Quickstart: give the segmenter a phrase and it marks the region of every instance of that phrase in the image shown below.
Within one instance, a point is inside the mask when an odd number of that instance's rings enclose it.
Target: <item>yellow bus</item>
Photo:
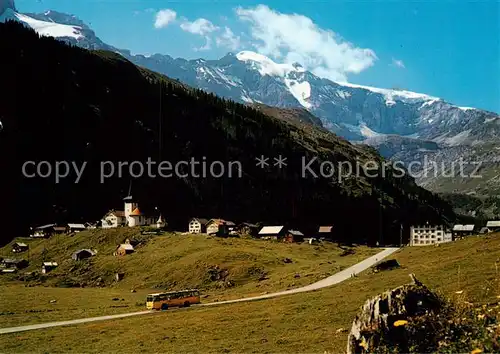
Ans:
[[[151,294],[147,295],[146,303],[147,309],[152,310],[166,310],[170,307],[187,307],[192,304],[196,304],[200,303],[200,292],[196,289],[190,289],[192,290],[174,291],[170,292],[160,293]]]

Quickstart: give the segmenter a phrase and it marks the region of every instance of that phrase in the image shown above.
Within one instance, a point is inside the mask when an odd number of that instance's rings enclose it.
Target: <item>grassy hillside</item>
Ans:
[[[397,253],[395,257],[402,265],[401,269],[376,273],[369,271],[358,277],[335,286],[310,293],[297,294],[274,299],[206,308],[192,308],[187,310],[169,311],[150,316],[1,336],[2,347],[7,351],[66,352],[115,351],[188,352],[284,352],[337,353],[345,351],[347,334],[344,330],[349,328],[355,314],[366,299],[383,291],[409,282],[408,273],[414,272],[422,282],[446,296],[460,302],[468,301],[477,306],[497,302],[500,295],[500,279],[496,266],[500,253],[500,234],[483,237],[474,237],[437,247],[407,248]],[[481,344],[472,341],[469,345],[481,348]]]
[[[138,229],[95,230],[83,232],[71,237],[61,235],[45,240],[22,240],[30,246],[30,251],[17,256],[11,253],[10,244],[0,250],[0,257],[21,257],[30,261],[30,267],[16,275],[5,275],[0,278],[0,284],[15,284],[20,282],[32,286],[77,287],[106,287],[128,292],[132,289],[160,289],[179,290],[189,288],[200,288],[204,294],[210,294],[210,300],[244,296],[306,285],[335,273],[377,252],[377,250],[365,247],[341,248],[332,243],[324,243],[320,245],[296,244],[250,239],[231,238],[227,239],[210,237],[205,235],[187,235],[166,233],[160,236],[142,236]],[[126,256],[113,256],[116,246],[129,237],[141,242],[136,248],[136,252]],[[43,261],[57,261],[60,267],[45,275],[41,274],[28,277],[23,274],[27,271],[39,271]],[[70,258],[73,252],[84,247],[97,250],[97,255],[91,259],[75,261]],[[116,273],[123,273],[124,279],[118,282],[114,279]]]
[[[390,166],[383,172],[366,171],[362,168],[368,161],[381,165],[383,159],[371,149],[353,145],[322,129],[298,124],[291,124],[246,106],[227,101],[199,90],[191,89],[158,74],[137,67],[115,53],[93,52],[68,46],[51,38],[41,38],[34,32],[16,23],[0,24],[2,48],[0,67],[5,68],[0,85],[4,94],[0,112],[3,129],[0,133],[0,150],[17,152],[0,155],[0,169],[4,173],[0,191],[5,208],[0,217],[4,230],[0,236],[5,242],[28,232],[28,227],[53,222],[72,222],[98,220],[111,208],[119,208],[132,183],[132,194],[140,201],[143,212],[158,206],[172,226],[183,227],[191,216],[223,217],[238,222],[288,223],[306,232],[317,228],[318,224],[335,225],[338,236],[358,242],[399,242],[399,222],[406,224],[455,218],[451,208],[438,197],[419,187],[408,177],[397,178]],[[180,173],[187,176],[162,178],[155,170],[155,176],[132,177],[128,168],[101,183],[101,162],[146,162],[148,158],[157,163],[165,161],[175,164],[180,161],[220,161],[227,167],[228,162],[240,162],[242,175],[215,177],[197,178],[186,167]],[[69,161],[80,165],[87,162],[82,178],[76,183],[76,173],[71,173],[56,184],[55,178],[25,178],[21,172],[25,161],[41,162]],[[326,162],[334,166],[333,177],[317,177],[302,170],[303,162],[315,159],[312,169],[319,171],[321,163]],[[266,169],[257,167],[255,157],[269,157],[271,163],[280,155],[287,158],[287,167],[282,169],[272,166]],[[355,172],[348,178],[338,178],[339,163],[349,163]],[[370,225],[369,231],[359,227],[361,218],[364,225]]]

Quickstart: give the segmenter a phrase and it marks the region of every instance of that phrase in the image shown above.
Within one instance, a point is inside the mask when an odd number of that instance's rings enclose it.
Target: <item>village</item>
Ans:
[[[238,224],[231,221],[218,218],[208,218],[194,217],[187,221],[186,230],[179,233],[183,235],[204,235],[220,237],[237,237],[246,236],[266,240],[279,241],[289,243],[298,243],[305,242],[312,245],[324,241],[333,241],[333,226],[319,226],[315,235],[307,237],[301,231],[289,228],[284,225],[272,226],[265,226],[258,223],[243,222]],[[48,239],[52,237],[63,236],[70,237],[85,230],[129,228],[141,228],[141,234],[158,235],[167,230],[168,224],[161,213],[146,214],[141,211],[138,203],[131,195],[123,199],[124,205],[123,210],[109,210],[98,223],[87,222],[83,223],[70,223],[63,225],[52,223],[32,228],[29,237],[33,239]],[[1,273],[15,273],[19,270],[26,268],[29,264],[28,259],[12,258],[0,259],[0,267]],[[124,256],[135,252],[137,241],[132,239],[127,239],[117,246],[113,256]],[[71,257],[74,261],[78,261],[93,257],[99,252],[94,249],[76,249]],[[12,244],[12,253],[18,255],[29,251],[28,243],[16,242]],[[41,264],[41,273],[45,274],[58,267],[58,262],[48,261]]]
[[[326,226],[318,225],[314,234],[306,235],[299,230],[282,225],[263,225],[259,223],[244,222],[237,224],[232,221],[219,218],[210,218],[193,217],[187,221],[186,230],[177,233],[181,235],[205,235],[219,237],[249,237],[262,240],[289,243],[306,243],[312,245],[324,242],[335,242],[336,238],[333,225]],[[168,224],[161,213],[151,214],[146,214],[141,211],[138,203],[131,195],[123,199],[124,206],[123,210],[111,210],[103,216],[99,223],[70,223],[63,225],[52,223],[32,228],[29,237],[34,239],[45,238],[62,235],[69,237],[86,230],[98,229],[141,228],[141,234],[158,235],[167,230]],[[478,228],[473,224],[456,224],[450,229],[445,225],[432,225],[428,223],[410,227],[409,243],[403,243],[402,237],[400,246],[422,246],[437,245],[462,239],[469,236],[486,234],[500,231],[500,220],[492,220],[487,222],[485,226]],[[14,273],[29,266],[29,260],[21,257],[0,258],[0,273]],[[113,256],[125,256],[135,252],[138,241],[126,238],[121,244],[117,244]],[[72,260],[77,261],[93,257],[97,254],[97,249],[75,249],[71,256]],[[16,256],[29,251],[29,245],[23,242],[14,242],[11,250]],[[58,263],[51,260],[42,262],[40,272],[45,274],[58,267]]]

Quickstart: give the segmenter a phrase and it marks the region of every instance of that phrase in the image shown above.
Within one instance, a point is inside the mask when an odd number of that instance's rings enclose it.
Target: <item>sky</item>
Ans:
[[[90,26],[103,41],[116,47],[130,50],[136,54],[167,54],[174,57],[216,59],[232,51],[251,50],[266,55],[278,62],[298,62],[317,75],[337,81],[386,88],[399,88],[439,97],[460,106],[480,108],[500,113],[500,2],[496,0],[477,1],[461,0],[423,0],[419,1],[375,0],[311,0],[307,1],[287,0],[236,1],[216,0],[15,0],[19,12],[42,12],[49,9],[76,15]]]

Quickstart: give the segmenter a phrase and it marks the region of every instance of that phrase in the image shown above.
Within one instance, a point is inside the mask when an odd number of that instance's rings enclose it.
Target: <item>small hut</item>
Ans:
[[[93,251],[89,249],[82,249],[77,251],[72,254],[72,259],[78,261],[85,259],[87,259],[96,255],[96,252]]]
[[[289,230],[285,235],[283,239],[283,242],[287,243],[302,242],[303,242],[304,238],[304,234],[301,232],[297,230]]]
[[[318,238],[321,239],[332,240],[333,238],[333,226],[320,226],[318,230]]]
[[[245,222],[238,225],[235,230],[238,234],[242,235],[246,235],[255,236],[258,234],[259,230],[259,226],[255,224]]]
[[[0,268],[7,269],[21,269],[26,268],[29,264],[30,263],[26,260],[22,259],[3,259],[1,263],[0,264]]]
[[[283,237],[284,237],[286,231],[284,226],[280,225],[282,226],[265,226],[259,231],[258,236],[259,238],[269,240],[277,240]]]
[[[134,247],[130,244],[129,243],[126,243],[119,245],[116,250],[115,255],[120,256],[124,256],[128,254],[134,253],[135,251]]]
[[[56,262],[43,262],[42,266],[42,270],[41,270],[43,274],[49,273],[51,271],[57,267],[58,267],[58,263]]]
[[[29,249],[28,245],[24,243],[17,242],[12,245],[12,252],[15,253],[21,253],[26,251]]]

